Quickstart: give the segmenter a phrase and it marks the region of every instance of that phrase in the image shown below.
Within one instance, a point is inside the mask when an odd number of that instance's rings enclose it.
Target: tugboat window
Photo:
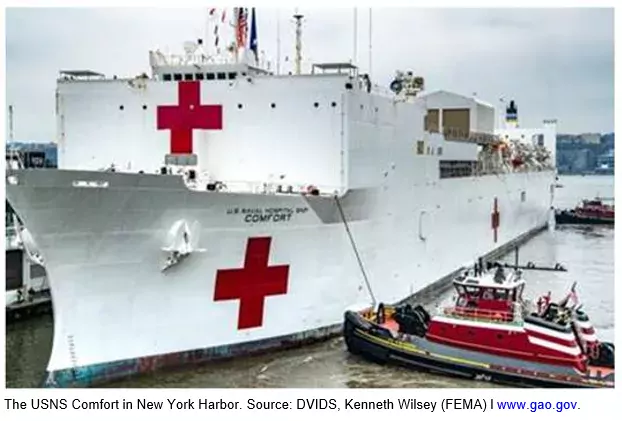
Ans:
[[[206,75],[206,79],[209,80],[214,80],[215,78],[215,74],[213,73],[207,73]]]
[[[164,74],[163,77],[163,81],[171,81],[172,79],[172,78],[171,74]]]
[[[174,74],[174,80],[177,81],[181,81],[182,79],[182,75],[178,73],[176,74]]]
[[[198,80],[204,80],[205,76],[203,73],[198,73],[195,75],[195,79]]]
[[[224,73],[218,73],[217,75],[217,79],[220,80],[225,80],[226,78],[226,74]]]
[[[499,289],[495,290],[495,298],[498,300],[507,300],[509,296],[508,291],[504,289]]]
[[[193,74],[185,74],[184,76],[184,80],[188,81],[192,81],[193,79]]]
[[[233,72],[232,72],[228,74],[228,79],[233,80],[235,80],[237,76],[237,73]]]

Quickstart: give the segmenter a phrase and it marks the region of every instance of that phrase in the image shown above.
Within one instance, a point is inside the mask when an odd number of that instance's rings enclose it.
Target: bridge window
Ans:
[[[424,146],[424,141],[420,140],[418,141],[417,142],[417,147],[416,145],[417,153],[418,155],[422,155],[424,153],[424,149],[425,145]]]
[[[184,80],[188,81],[192,81],[193,79],[193,74],[185,74],[184,76]]]
[[[442,147],[438,147],[437,150],[437,155],[442,155],[443,151],[443,148]]]
[[[480,292],[480,289],[476,287],[466,287],[466,290],[469,295],[474,296],[478,296]]]
[[[525,202],[526,200],[526,191],[522,191],[521,194],[521,202]]]
[[[174,80],[177,81],[181,81],[182,79],[182,75],[180,73],[176,73],[175,75],[174,73]]]
[[[198,80],[204,80],[205,76],[203,73],[198,73],[196,74],[195,75],[195,79]]]
[[[172,75],[170,74],[164,74],[163,77],[163,81],[171,81],[172,79]]]
[[[226,78],[226,74],[223,72],[219,72],[221,73],[217,73],[217,79],[220,80],[225,80]]]
[[[235,80],[237,76],[237,73],[235,72],[232,72],[228,73],[228,79],[233,80]]]
[[[215,78],[215,74],[213,73],[207,73],[206,75],[206,79],[209,80],[214,80]]]

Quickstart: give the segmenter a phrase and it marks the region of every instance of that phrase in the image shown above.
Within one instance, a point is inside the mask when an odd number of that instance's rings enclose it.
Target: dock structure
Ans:
[[[28,298],[6,305],[6,322],[10,323],[28,319],[38,316],[52,313],[52,299],[49,290],[47,290],[32,295]]]

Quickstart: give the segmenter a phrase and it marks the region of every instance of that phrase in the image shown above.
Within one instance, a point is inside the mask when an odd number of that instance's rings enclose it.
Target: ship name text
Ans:
[[[294,214],[305,214],[310,209],[307,207],[299,207],[295,208],[291,207],[278,207],[256,208],[235,207],[227,209],[226,214],[229,215],[237,215],[241,217],[243,222],[251,224],[252,223],[281,222],[289,222]]]

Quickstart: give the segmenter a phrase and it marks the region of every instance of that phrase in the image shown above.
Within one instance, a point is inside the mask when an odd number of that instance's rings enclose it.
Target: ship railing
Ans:
[[[519,325],[523,324],[522,312],[514,306],[510,311],[481,309],[477,308],[464,308],[460,307],[450,308],[446,308],[442,311],[444,315],[453,318],[476,321],[484,321],[493,323],[497,323]]]
[[[385,86],[380,85],[376,84],[372,84],[371,91],[371,93],[384,97],[389,98],[393,98],[397,95]]]
[[[340,196],[344,193],[344,189],[340,186],[321,185],[279,182],[258,182],[234,180],[213,182],[203,180],[200,181],[188,183],[189,187],[195,190],[212,190],[221,192],[238,193],[245,193],[271,195],[294,195],[301,194],[305,195],[328,196],[332,197],[336,195]]]
[[[500,142],[500,138],[497,135],[490,133],[479,132],[466,130],[462,128],[454,127],[443,127],[442,132],[445,140],[454,141],[458,141],[477,144],[480,145],[492,145]]]

